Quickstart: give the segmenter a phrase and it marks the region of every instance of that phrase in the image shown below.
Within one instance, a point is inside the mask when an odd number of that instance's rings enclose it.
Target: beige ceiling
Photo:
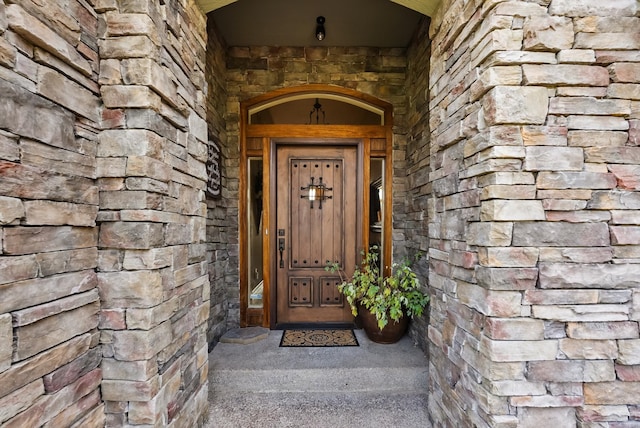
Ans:
[[[404,47],[408,45],[421,19],[426,15],[432,15],[441,0],[233,0],[197,0],[201,8],[206,12],[211,12],[208,19],[213,19],[229,46],[343,46]],[[321,42],[315,39],[314,34],[317,16],[325,16],[326,39]]]

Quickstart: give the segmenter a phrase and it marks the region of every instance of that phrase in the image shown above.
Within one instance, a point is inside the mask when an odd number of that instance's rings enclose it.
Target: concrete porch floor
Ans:
[[[421,349],[414,345],[413,340],[407,335],[397,344],[383,345],[371,342],[362,330],[355,330],[360,347],[305,348],[279,348],[282,331],[270,331],[266,339],[249,344],[218,343],[209,355],[210,407],[207,428],[288,427],[389,427],[394,426],[430,428],[427,408],[428,361]]]

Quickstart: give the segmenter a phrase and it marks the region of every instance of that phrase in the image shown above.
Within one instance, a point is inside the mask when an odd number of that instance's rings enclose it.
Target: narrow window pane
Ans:
[[[248,282],[249,308],[263,308],[263,292],[262,233],[263,227],[262,223],[263,215],[263,173],[262,158],[248,158],[248,188],[247,203],[248,209],[248,234],[247,238],[248,258]]]
[[[369,214],[369,240],[370,246],[377,245],[379,249],[380,260],[382,260],[384,240],[383,226],[384,224],[384,159],[379,159],[373,158],[370,162],[370,182],[369,189],[370,193]]]

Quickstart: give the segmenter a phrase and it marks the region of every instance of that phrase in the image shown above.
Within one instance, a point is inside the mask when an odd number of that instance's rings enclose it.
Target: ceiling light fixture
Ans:
[[[317,39],[317,40],[322,41],[326,37],[326,33],[324,25],[325,21],[325,17],[323,16],[318,16],[316,20],[317,23],[315,35]]]

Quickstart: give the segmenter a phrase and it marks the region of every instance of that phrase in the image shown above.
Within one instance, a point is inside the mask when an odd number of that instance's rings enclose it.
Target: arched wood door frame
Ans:
[[[280,89],[240,102],[239,228],[240,298],[240,323],[242,327],[257,325],[273,328],[275,310],[273,296],[274,291],[272,265],[276,252],[276,231],[272,229],[275,190],[273,182],[276,145],[293,141],[304,144],[356,144],[359,148],[359,163],[362,169],[362,181],[367,184],[370,179],[370,158],[384,158],[384,197],[383,240],[383,266],[390,266],[392,250],[392,183],[393,171],[392,158],[393,136],[392,129],[393,125],[391,104],[355,90],[329,85],[314,84]],[[262,106],[305,97],[311,98],[327,96],[360,106],[367,105],[380,112],[383,119],[381,125],[324,125],[250,124],[249,113]],[[248,209],[247,198],[249,187],[247,178],[248,160],[253,157],[262,157],[263,173],[263,209],[262,218],[263,308],[249,308],[248,243]],[[362,216],[362,248],[368,248],[368,243],[369,216]],[[362,192],[360,203],[364,208],[369,206],[369,192]]]

